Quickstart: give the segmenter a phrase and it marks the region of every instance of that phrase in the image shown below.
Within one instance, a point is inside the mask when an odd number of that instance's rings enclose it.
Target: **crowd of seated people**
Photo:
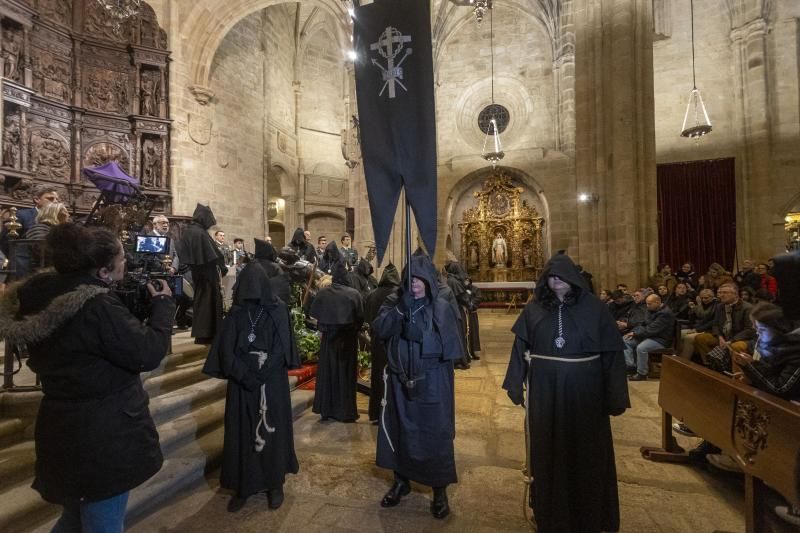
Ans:
[[[736,274],[726,271],[719,263],[713,263],[705,274],[698,276],[690,262],[684,263],[676,273],[666,264],[659,265],[656,273],[650,278],[648,287],[636,289],[631,296],[627,290],[601,291],[601,298],[608,304],[626,343],[625,354],[631,381],[647,380],[649,351],[669,347],[675,349],[678,356],[732,376],[756,388],[787,400],[800,403],[800,320],[796,313],[785,313],[782,307],[774,303],[782,290],[787,294],[800,286],[800,268],[792,275],[772,275],[773,263],[747,260]],[[720,453],[720,449],[709,442],[703,441],[688,454],[692,460],[701,463],[710,463],[723,470],[741,471],[735,460]],[[800,510],[784,504],[775,509],[776,514],[790,523],[800,526]],[[673,424],[674,431],[689,436],[696,436],[689,427],[678,421]],[[673,340],[676,322],[680,325],[680,337]],[[800,265],[800,257],[793,264]]]

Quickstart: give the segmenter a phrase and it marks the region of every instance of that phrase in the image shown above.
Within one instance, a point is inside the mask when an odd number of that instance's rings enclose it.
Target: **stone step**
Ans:
[[[0,491],[4,491],[8,488],[16,485],[27,478],[31,477],[33,473],[35,458],[35,446],[33,440],[26,440],[15,445],[6,447],[0,450]]]
[[[149,373],[143,380],[144,387],[148,394],[153,398],[209,378],[202,371],[205,360],[199,360],[182,364],[171,369],[167,370],[160,374]]]
[[[24,439],[24,432],[26,425],[22,419],[16,418],[7,418],[5,419],[0,419],[0,448],[17,443]]]
[[[129,526],[161,506],[168,505],[171,500],[180,497],[180,493],[188,490],[205,480],[205,476],[219,466],[223,449],[224,428],[219,424],[215,429],[201,435],[195,439],[190,439],[172,452],[167,452],[163,468],[152,478],[132,491],[127,509],[126,526]],[[37,498],[47,523],[27,521],[26,531],[32,530],[36,533],[45,533],[51,531],[60,508],[43,502],[36,492],[29,488],[29,493],[20,492],[17,497],[23,494]],[[291,395],[293,418],[296,419],[313,404],[314,392],[296,389]],[[211,416],[212,410],[219,410],[220,424],[224,415],[224,400],[206,406],[206,416]],[[173,429],[177,433],[186,432],[186,423],[176,420]],[[167,431],[163,433],[160,425],[159,432],[162,437],[162,450],[170,437]],[[0,531],[4,531],[3,526],[2,511],[0,511]],[[27,502],[26,509],[31,509],[31,502]],[[176,437],[172,444],[177,443],[180,439]],[[45,515],[44,508],[50,508]]]

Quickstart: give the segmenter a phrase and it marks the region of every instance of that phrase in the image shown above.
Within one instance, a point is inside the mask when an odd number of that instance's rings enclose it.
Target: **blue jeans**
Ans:
[[[124,529],[124,521],[129,492],[126,492],[102,501],[78,503],[64,506],[63,513],[55,525],[51,533],[122,533]]]
[[[638,374],[646,376],[649,371],[649,359],[648,354],[650,350],[665,349],[664,345],[651,339],[646,339],[639,341],[632,339],[624,339],[625,346],[624,354],[627,367],[635,367]],[[634,349],[636,355],[634,360]]]

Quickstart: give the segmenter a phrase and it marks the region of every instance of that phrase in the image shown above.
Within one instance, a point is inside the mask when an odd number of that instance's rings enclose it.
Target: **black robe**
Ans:
[[[303,259],[311,263],[315,263],[317,260],[316,252],[312,244],[311,244],[305,239],[304,230],[301,228],[297,228],[288,246],[297,252],[301,259]]]
[[[376,335],[386,343],[388,363],[384,376],[386,389],[384,394],[385,404],[380,415],[376,457],[376,465],[393,471],[410,480],[433,487],[441,487],[457,482],[453,443],[455,435],[454,380],[453,361],[463,358],[462,345],[457,335],[457,319],[450,304],[439,297],[437,273],[427,256],[413,256],[412,261],[412,275],[426,281],[427,297],[412,302],[414,323],[423,333],[421,341],[408,340],[407,328],[409,323],[401,310],[396,305],[398,298],[390,296],[372,325]],[[416,381],[413,387],[407,387],[408,379]]]
[[[194,212],[192,222],[184,229],[177,247],[177,252],[182,264],[188,265],[191,271],[194,293],[192,312],[192,336],[198,340],[210,342],[218,330],[222,319],[223,307],[220,283],[220,271],[227,272],[223,256],[207,231],[217,223],[209,207],[198,204]]]
[[[377,288],[366,297],[364,307],[364,321],[370,324],[371,350],[371,380],[369,407],[369,421],[377,421],[380,413],[380,405],[384,394],[383,373],[387,363],[386,347],[383,340],[379,338],[371,324],[377,317],[381,308],[389,296],[396,293],[400,284],[399,274],[395,266],[390,263],[384,270]]]
[[[536,288],[536,300],[527,305],[512,329],[516,337],[503,387],[515,404],[523,404],[523,383],[529,392],[527,401],[531,440],[530,466],[533,479],[531,501],[540,533],[594,533],[619,530],[619,505],[613,445],[609,415],[619,415],[630,406],[621,336],[606,305],[590,293],[583,278],[566,255],[553,256],[545,269]],[[555,274],[572,286],[572,291],[564,300],[562,314],[564,346],[557,349],[559,302],[546,285],[549,274]],[[526,352],[534,355],[529,364],[526,360]]]
[[[285,272],[277,263],[277,254],[272,244],[264,240],[258,239],[254,239],[255,243],[255,262],[263,268],[270,280],[271,289],[273,294],[287,304],[290,304],[291,298],[291,287],[289,274]]]
[[[240,497],[246,497],[261,491],[282,488],[287,473],[298,473],[299,467],[294,448],[292,410],[287,369],[301,366],[286,305],[270,294],[269,281],[261,268],[255,264],[248,264],[239,276],[234,294],[235,303],[209,353],[203,372],[214,377],[228,380],[225,413],[224,442],[220,484],[224,488],[232,490]],[[267,409],[266,422],[276,430],[270,433],[262,425],[258,430],[258,435],[266,441],[261,451],[256,450],[256,429],[260,420],[261,387],[263,383]],[[258,356],[250,353],[256,351],[269,353],[265,363],[259,369]],[[248,338],[251,331],[257,336],[251,343]]]
[[[332,418],[341,422],[353,422],[359,418],[356,404],[357,382],[357,362],[358,334],[363,321],[363,304],[359,292],[347,285],[347,275],[342,262],[337,262],[333,269],[333,284],[318,291],[310,309],[310,316],[317,320],[317,327],[322,333],[321,345],[317,372],[313,412],[321,415],[322,419]]]
[[[377,288],[378,282],[372,274],[373,272],[373,268],[371,264],[363,258],[361,258],[356,265],[356,267],[348,274],[350,285],[354,288],[364,297]]]

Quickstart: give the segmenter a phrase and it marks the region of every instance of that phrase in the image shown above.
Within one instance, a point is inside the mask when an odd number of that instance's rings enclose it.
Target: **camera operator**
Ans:
[[[166,283],[149,284],[147,288],[152,298],[152,310],[149,325],[144,325],[131,314],[111,289],[111,284],[122,279],[125,271],[125,254],[120,240],[107,229],[69,224],[54,226],[45,241],[56,271],[41,273],[9,289],[0,305],[0,337],[18,345],[26,345],[30,355],[28,365],[40,378],[44,395],[40,406],[35,428],[36,462],[33,486],[46,501],[65,507],[54,531],[122,532],[129,491],[146,481],[161,468],[163,460],[155,427],[148,408],[148,397],[142,385],[139,373],[157,368],[167,352],[175,306]]]

